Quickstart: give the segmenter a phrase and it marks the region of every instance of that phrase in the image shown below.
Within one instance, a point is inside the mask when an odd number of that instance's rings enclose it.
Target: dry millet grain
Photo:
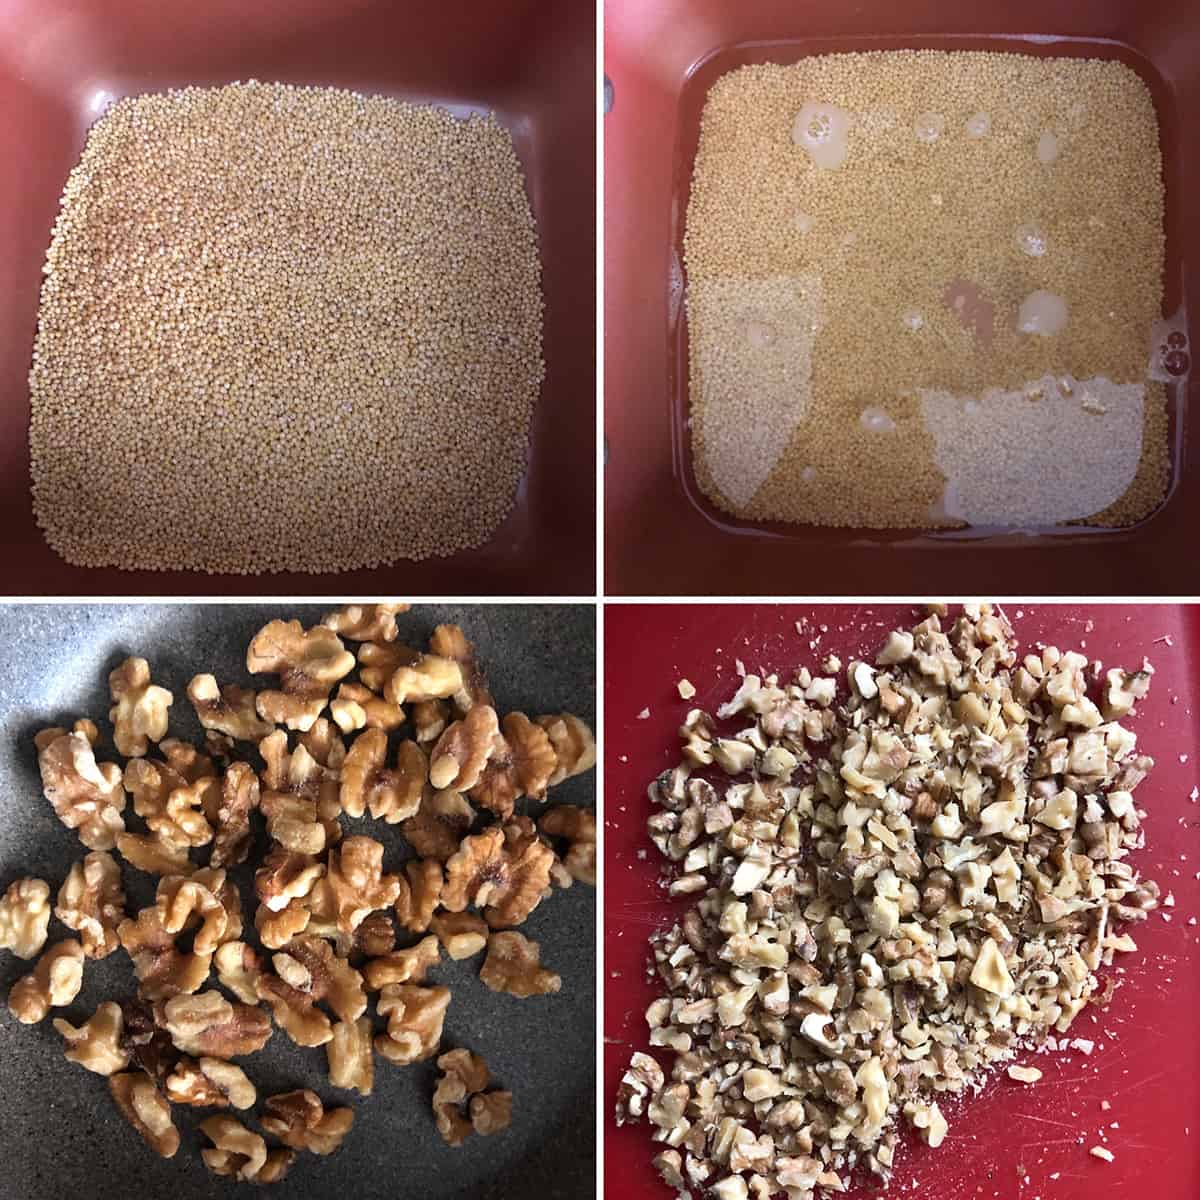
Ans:
[[[334,571],[453,553],[485,543],[512,508],[526,463],[531,417],[542,377],[540,272],[536,230],[510,135],[490,115],[459,120],[442,110],[331,89],[253,83],[121,99],[90,131],[80,162],[68,178],[48,254],[31,376],[31,445],[35,512],[50,544],[74,565],[225,572]]]
[[[686,224],[693,456],[699,485],[719,507],[740,517],[848,526],[928,527],[958,523],[939,517],[946,482],[918,392],[924,389],[977,398],[996,390],[1022,392],[1043,375],[1145,386],[1139,464],[1131,484],[1090,520],[1118,526],[1145,517],[1164,495],[1168,472],[1166,390],[1145,377],[1151,327],[1161,314],[1164,247],[1159,132],[1149,93],[1134,71],[1114,62],[970,52],[903,51],[813,57],[792,66],[750,66],[719,78],[706,100]],[[791,315],[762,299],[764,280],[777,296],[790,281],[810,291],[816,278],[822,299],[809,362],[787,367],[800,389],[784,389],[771,355],[742,369],[740,385],[711,388],[704,361],[752,359],[748,330]],[[809,101],[835,105],[851,113],[848,158],[837,171],[820,171],[792,138],[795,115]],[[1048,339],[1015,332],[1020,301],[1037,289],[1064,296],[1071,310],[1065,331]],[[995,306],[990,345],[945,300],[946,287],[967,280]],[[1049,513],[1061,509],[1062,477],[1073,469],[1068,459],[1056,476],[1028,469],[1021,509]],[[981,426],[971,458],[1011,451],[1014,420]],[[736,496],[722,488],[712,464],[756,457],[756,472]],[[893,433],[865,429],[860,416],[868,408],[891,418]],[[1032,226],[1045,241],[1045,254],[1027,254],[1018,231]],[[1056,134],[1058,158],[1040,163],[1036,148],[1046,129]],[[1081,406],[1076,419],[1090,445],[1089,412]],[[726,303],[704,303],[712,294],[719,280]]]

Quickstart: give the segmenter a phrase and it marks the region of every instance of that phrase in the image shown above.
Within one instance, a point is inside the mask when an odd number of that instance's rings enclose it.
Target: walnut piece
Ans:
[[[336,819],[340,808],[340,764],[333,766],[323,764],[303,742],[289,753],[286,732],[280,729],[260,743],[259,749],[265,762],[259,805],[266,820],[269,835],[295,853],[317,854],[339,839],[341,831]],[[334,749],[331,744],[325,747],[326,751]]]
[[[226,768],[214,822],[215,832],[209,863],[213,867],[228,867],[242,864],[248,856],[253,837],[250,825],[250,813],[260,805],[260,791],[258,778],[251,764],[241,761],[232,763]]]
[[[396,642],[390,643],[370,642],[360,646],[358,652],[359,676],[362,684],[376,694],[384,693],[388,681],[399,668],[412,666],[420,661],[422,655],[410,647]],[[399,706],[399,702],[387,697],[389,703]]]
[[[463,792],[476,786],[499,737],[499,728],[495,711],[489,705],[476,705],[470,709],[464,717],[450,725],[442,734],[430,755],[429,764],[429,783],[436,789],[446,789]]]
[[[463,686],[463,678],[459,664],[450,658],[427,654],[418,656],[414,663],[398,665],[382,685],[383,694],[388,701],[398,705],[454,696]],[[367,671],[359,673],[365,683],[377,690],[378,677],[368,678]],[[360,651],[360,661],[367,647]]]
[[[117,835],[116,848],[127,862],[136,869],[154,875],[188,874],[195,868],[190,860],[187,846],[169,843],[156,834],[145,835],[124,832]]]
[[[451,710],[447,700],[424,700],[415,703],[412,708],[412,720],[415,739],[422,745],[436,741],[445,728],[449,720]]]
[[[339,687],[337,695],[329,704],[332,719],[342,733],[347,734],[365,728],[381,730],[386,733],[398,728],[406,719],[404,709],[378,696],[367,687],[360,684],[342,683]]]
[[[309,730],[324,709],[333,686],[355,667],[355,656],[346,650],[336,633],[321,625],[305,631],[299,621],[274,620],[259,631],[251,642],[247,654],[246,665],[251,674],[266,673],[279,675],[280,690],[259,691],[256,702],[257,711],[263,720],[295,730]]]
[[[347,961],[336,956],[327,942],[315,936],[305,936],[289,943],[286,950],[274,956],[275,975],[263,973],[255,981],[256,994],[271,1006],[277,1023],[299,1045],[312,1046],[325,1044],[333,1037],[329,1018],[314,1005],[326,1001],[342,1022],[353,1022],[365,1011],[367,1003],[362,977]]]
[[[444,880],[442,864],[435,859],[416,859],[405,863],[403,874],[399,878],[399,888],[395,905],[396,916],[402,927],[412,933],[422,933],[429,929],[435,911],[440,901]]]
[[[271,733],[274,727],[270,722],[260,719],[256,712],[256,691],[231,684],[220,686],[212,674],[198,674],[192,678],[187,689],[187,695],[203,728],[220,733],[235,740],[257,742]]]
[[[55,914],[64,925],[80,934],[85,954],[90,958],[105,958],[120,945],[116,930],[125,918],[124,906],[125,898],[119,864],[107,852],[95,851],[73,865],[58,893]]]
[[[110,1092],[117,1106],[126,1119],[155,1153],[165,1158],[173,1157],[179,1146],[179,1134],[172,1121],[170,1106],[160,1093],[152,1080],[138,1072],[111,1075],[109,1079]]]
[[[195,995],[179,995],[167,1000],[163,1006],[162,1026],[169,1034],[175,1046],[186,1055],[225,1059],[255,1053],[263,1047],[272,1035],[271,1023],[265,1012],[257,1006],[229,1001],[217,991],[206,991]]]
[[[488,942],[489,928],[484,920],[472,913],[461,912],[457,913],[440,913],[432,917],[430,926],[452,960],[460,961],[472,957],[484,949]]]
[[[63,1018],[56,1018],[53,1022],[54,1028],[63,1038],[67,1045],[64,1056],[70,1061],[76,1063],[97,1074],[110,1076],[129,1067],[130,1054],[123,1044],[124,1023],[120,1006],[110,1001],[99,1005],[91,1018],[81,1026],[75,1027]]]
[[[205,812],[206,802],[213,804],[211,797],[220,786],[214,776],[190,782],[168,764],[139,758],[128,763],[124,773],[124,787],[133,797],[134,810],[161,841],[171,846],[198,847],[211,843],[213,832]]]
[[[241,932],[240,901],[235,887],[227,883],[225,871],[208,868],[194,872],[191,876],[168,876],[161,879],[156,892],[156,907],[160,926],[165,933],[175,935],[194,928],[193,953],[209,957],[222,942],[237,939]]]
[[[555,786],[566,779],[585,772],[595,766],[596,754],[596,745],[590,729],[582,720],[572,714],[564,713],[537,717],[535,722],[547,731],[557,759],[557,765],[549,780],[549,786]]]
[[[78,994],[82,985],[84,955],[82,946],[75,939],[67,939],[53,944],[43,952],[32,972],[18,980],[12,987],[9,994],[9,1008],[18,1021],[25,1024],[37,1023],[44,1019],[51,1007],[60,1007],[70,1004]]]
[[[336,1087],[354,1090],[367,1097],[373,1091],[373,1064],[372,1025],[370,1017],[363,1016],[354,1021],[340,1022],[334,1025],[331,1039],[326,1045],[330,1082]]]
[[[173,693],[150,682],[151,674],[148,662],[141,657],[129,657],[109,674],[109,684],[113,705],[109,714],[114,730],[114,743],[119,753],[128,758],[142,757],[147,751],[149,741],[160,742],[167,734],[168,710],[173,702]]]
[[[488,952],[480,972],[480,980],[492,990],[522,998],[561,991],[562,983],[560,976],[540,966],[540,948],[538,943],[529,940],[517,931],[492,932],[488,942]]]
[[[426,788],[416,815],[402,823],[402,830],[406,838],[421,857],[445,861],[457,852],[463,838],[469,830],[477,814],[467,799],[457,792],[447,790],[435,791]]]
[[[511,1092],[500,1090],[472,1096],[469,1103],[469,1112],[472,1126],[475,1132],[482,1136],[489,1136],[507,1129],[511,1125],[513,1097]]]
[[[446,863],[446,880],[441,899],[442,906],[452,912],[461,912],[470,904],[484,910],[489,924],[495,927],[520,924],[538,904],[548,886],[554,857],[553,851],[536,837],[523,834],[515,823],[504,827],[495,826],[463,840],[459,849]]]
[[[217,948],[214,957],[219,982],[244,1003],[251,1005],[257,1004],[259,999],[255,985],[262,968],[261,959],[252,947],[241,941],[228,941]]]
[[[131,1063],[156,1081],[161,1082],[171,1073],[181,1056],[170,1035],[160,1023],[165,1020],[162,1003],[131,998],[120,1001],[123,1024],[121,1049],[129,1054]]]
[[[397,876],[382,874],[383,845],[369,837],[357,836],[345,839],[340,848],[331,850],[328,857],[328,879],[335,900],[339,928],[348,933],[353,932],[370,912],[388,907],[396,901],[400,887]]]
[[[213,1143],[213,1148],[201,1149],[201,1156],[208,1169],[215,1174],[258,1183],[275,1182],[283,1178],[294,1159],[294,1154],[291,1150],[276,1149],[268,1152],[263,1138],[249,1130],[234,1117],[227,1115],[215,1115],[200,1123],[200,1128]]]
[[[132,959],[141,995],[152,1001],[177,995],[195,993],[208,977],[212,953],[181,952],[175,948],[176,933],[169,932],[163,926],[157,905],[142,909],[136,918],[126,918],[118,927],[118,937],[123,947]],[[165,877],[164,882],[179,877]]]
[[[363,969],[363,976],[368,990],[377,991],[389,984],[402,983],[425,983],[428,971],[440,962],[440,948],[437,936],[427,936],[412,947],[394,951],[390,954],[372,959],[366,963]]]
[[[277,844],[266,856],[261,867],[255,872],[255,891],[262,904],[255,920],[262,933],[263,927],[257,918],[264,914],[281,913],[292,904],[309,896],[318,882],[325,874],[326,867],[311,855],[293,852]],[[301,928],[307,923],[308,913],[304,908],[304,919]]]
[[[546,730],[533,722],[523,713],[515,712],[507,714],[501,723],[501,733],[497,734],[491,754],[470,795],[475,801],[504,820],[512,815],[516,801],[524,795],[541,799],[557,766],[557,758]]]
[[[432,1057],[436,1052],[441,1039],[445,1013],[451,998],[450,989],[440,986],[423,986],[411,984],[390,984],[383,988],[378,1001],[377,1009],[380,1015],[388,1017],[387,1034],[375,1037],[374,1049],[394,1064],[405,1065]]]
[[[183,1056],[165,1081],[164,1088],[168,1101],[198,1107],[209,1107],[246,1109],[253,1107],[258,1096],[253,1084],[239,1066],[219,1058],[201,1057],[197,1061]]]
[[[49,885],[42,880],[31,876],[13,880],[0,900],[0,949],[11,950],[17,957],[28,960],[37,956],[45,945],[51,912],[49,902]]]
[[[117,844],[117,835],[125,830],[122,814],[126,802],[120,767],[112,763],[96,764],[91,741],[80,731],[68,733],[57,727],[39,732],[35,738],[44,793],[62,823],[69,828],[77,829],[81,840],[89,849],[112,850]]]
[[[399,636],[395,617],[410,610],[410,604],[397,602],[360,605],[348,605],[337,611],[323,615],[321,624],[351,641],[391,643]]]
[[[471,1096],[484,1091],[490,1080],[490,1073],[483,1059],[466,1049],[460,1048],[448,1052],[438,1057],[437,1066],[441,1074],[433,1092],[432,1106],[438,1130],[445,1142],[452,1147],[460,1146],[472,1132],[472,1125],[463,1113]]]
[[[441,624],[436,627],[431,635],[429,647],[431,655],[457,662],[463,682],[460,687],[451,698],[459,712],[464,714],[476,705],[492,706],[494,702],[472,644],[467,638],[463,630],[457,624]]]
[[[319,1155],[327,1155],[337,1150],[353,1124],[354,1112],[349,1108],[337,1108],[326,1111],[319,1097],[309,1089],[301,1089],[269,1097],[264,1105],[265,1111],[260,1121],[265,1131],[296,1150],[306,1150]]]
[[[414,816],[419,808],[428,773],[425,752],[413,741],[404,741],[398,746],[395,769],[386,768],[388,745],[387,733],[379,729],[368,729],[358,737],[348,753],[341,771],[340,803],[344,813],[353,818],[361,818],[369,806],[371,817],[394,824]]]
[[[572,879],[594,886],[596,878],[596,824],[594,812],[570,805],[558,805],[545,812],[538,823],[541,832],[549,836],[566,840],[570,844],[563,859],[563,864]]]

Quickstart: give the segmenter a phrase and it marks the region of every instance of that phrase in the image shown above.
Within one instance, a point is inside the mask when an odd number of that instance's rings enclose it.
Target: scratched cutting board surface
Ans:
[[[1191,1200],[1200,1195],[1200,925],[1187,924],[1200,910],[1200,804],[1191,799],[1200,751],[1200,609],[1183,606],[1004,606],[1023,648],[1051,642],[1111,665],[1138,667],[1146,655],[1156,669],[1151,695],[1127,722],[1157,766],[1135,795],[1146,813],[1147,846],[1130,860],[1177,903],[1130,929],[1140,949],[1106,970],[1120,982],[1108,1010],[1088,1010],[1076,1020],[1068,1036],[1095,1041],[1095,1051],[1025,1052],[1017,1061],[1034,1063],[1045,1077],[1031,1088],[994,1075],[980,1093],[943,1104],[951,1128],[945,1144],[935,1152],[905,1135],[889,1195],[915,1200],[1090,1200],[1094,1196]],[[736,664],[784,676],[806,664],[815,669],[828,652],[871,658],[888,629],[921,618],[915,606],[675,605],[610,606],[606,609],[604,1083],[606,1196],[611,1200],[664,1200],[673,1195],[650,1165],[657,1150],[644,1124],[616,1128],[612,1113],[619,1076],[633,1049],[649,1050],[643,1012],[659,991],[646,977],[649,935],[688,907],[665,897],[659,885],[664,862],[645,833],[648,781],[678,761],[677,727],[691,705],[713,711],[737,688]],[[858,1179],[847,1200],[880,1195],[880,1189]],[[698,694],[685,703],[674,688],[681,676],[692,680]],[[1117,1156],[1111,1165],[1089,1156],[1089,1147],[1104,1144]]]

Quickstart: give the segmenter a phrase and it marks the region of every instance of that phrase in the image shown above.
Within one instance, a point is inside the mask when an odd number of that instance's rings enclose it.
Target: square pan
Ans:
[[[543,0],[503,0],[484,6],[453,0],[433,6],[399,5],[383,0],[211,0],[202,5],[161,5],[145,0],[62,0],[49,8],[38,0],[0,0],[0,256],[5,284],[0,293],[0,546],[19,569],[6,577],[6,594],[386,594],[592,594],[594,590],[595,420],[595,139],[594,98],[595,15],[588,6]],[[75,568],[49,549],[34,521],[30,495],[28,375],[46,250],[66,176],[78,159],[87,130],[111,98],[187,85],[208,86],[246,79],[333,86],[441,105],[458,114],[492,109],[513,136],[538,227],[543,275],[545,377],[531,432],[530,462],[513,511],[486,546],[449,557],[332,575],[284,574],[249,576]]]
[[[1200,68],[1177,52],[1181,42],[1200,47],[1200,12],[1177,4],[1026,2],[983,14],[929,1],[905,7],[903,19],[880,1],[840,11],[816,2],[725,8],[709,1],[684,7],[674,0],[643,6],[612,0],[606,24],[607,69],[616,99],[606,122],[606,588],[613,594],[836,593],[1003,590],[1019,574],[1039,593],[1182,593],[1200,590],[1200,566],[1187,554],[1189,513],[1200,503],[1200,482],[1184,465],[1200,457],[1200,431],[1183,419],[1189,397],[1200,390],[1197,377],[1173,390],[1171,409],[1171,491],[1161,508],[1136,526],[1118,530],[1057,529],[1046,534],[862,530],[739,521],[717,510],[695,485],[689,441],[686,323],[683,316],[682,234],[703,102],[714,79],[736,66],[838,51],[911,47],[982,49],[1117,58],[1132,66],[1149,84],[1160,120],[1167,188],[1168,265],[1164,301],[1165,313],[1183,312],[1188,281],[1200,278],[1200,235],[1186,220],[1187,198],[1195,194],[1200,141],[1189,114],[1200,110]],[[754,582],[734,587],[729,580],[748,576]],[[1017,38],[1018,30],[1055,31]]]

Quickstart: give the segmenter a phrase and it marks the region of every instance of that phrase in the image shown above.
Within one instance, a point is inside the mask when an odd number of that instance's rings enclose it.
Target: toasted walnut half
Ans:
[[[156,895],[156,905],[159,922],[166,933],[176,935],[187,929],[197,928],[193,940],[194,954],[209,957],[221,942],[236,939],[241,933],[240,905],[235,888],[227,883],[225,871],[208,868],[188,876],[167,876],[160,880]]]
[[[51,1007],[60,1007],[70,1004],[78,994],[82,985],[84,957],[82,946],[74,938],[55,943],[43,952],[32,972],[17,981],[9,992],[9,1008],[17,1020],[25,1024],[34,1024],[44,1019]]]
[[[549,781],[550,786],[555,786],[564,780],[587,771],[596,764],[596,746],[591,730],[582,720],[572,714],[564,713],[537,717],[536,722],[546,730],[558,760],[557,766]]]
[[[173,1157],[179,1146],[179,1134],[172,1121],[170,1106],[160,1093],[151,1079],[138,1071],[112,1075],[109,1080],[110,1093],[125,1118],[155,1153],[165,1158]]]
[[[117,849],[125,860],[136,869],[154,875],[189,874],[196,866],[190,861],[187,846],[169,843],[156,834],[147,835],[131,833],[119,833],[116,840]]]
[[[286,732],[279,730],[261,742],[259,748],[266,765],[263,775],[260,805],[271,836],[295,853],[316,854],[340,838],[340,826],[336,819],[340,809],[339,788],[340,766],[326,766],[302,743],[289,753]]]
[[[163,1008],[163,1025],[177,1048],[186,1054],[226,1059],[259,1052],[270,1038],[272,1033],[270,1020],[265,1012],[257,1006],[229,1001],[217,991],[208,991],[193,995],[179,995],[167,1000]]]
[[[550,778],[557,766],[557,759],[546,730],[529,720],[523,713],[513,712],[504,718],[492,752],[478,781],[471,791],[472,799],[504,820],[511,816],[517,799],[524,795],[537,799],[543,797]]]
[[[125,917],[124,907],[125,897],[119,864],[107,852],[95,851],[73,865],[58,893],[55,914],[64,925],[80,934],[85,954],[91,958],[105,958],[119,947],[117,929]]]
[[[434,699],[444,699],[453,696],[462,689],[463,679],[459,664],[454,660],[430,654],[420,656],[410,665],[399,665],[382,686],[386,700],[399,705]],[[375,686],[364,671],[360,674],[367,686]]]
[[[431,635],[429,648],[432,655],[458,662],[463,686],[451,697],[458,711],[465,714],[474,705],[492,706],[494,702],[472,644],[457,624],[443,624],[436,627]]]
[[[265,1131],[296,1150],[306,1150],[319,1155],[327,1155],[337,1150],[353,1124],[354,1114],[352,1109],[343,1107],[326,1111],[319,1097],[308,1088],[268,1097],[261,1122]]]
[[[202,778],[190,783],[169,765],[139,758],[128,763],[124,775],[124,786],[133,797],[134,811],[145,819],[148,827],[165,843],[176,846],[198,847],[211,843],[213,832],[206,815],[206,802],[215,811],[219,785],[215,777]]]
[[[226,768],[215,818],[215,835],[209,864],[214,867],[226,867],[238,865],[247,859],[252,841],[250,814],[259,805],[260,793],[258,777],[251,765],[245,762],[233,762]]]
[[[405,1065],[432,1057],[436,1052],[441,1039],[445,1013],[451,998],[450,989],[440,986],[430,987],[411,984],[392,984],[383,988],[378,1001],[377,1009],[380,1015],[388,1017],[388,1033],[375,1038],[375,1049],[394,1064]]]
[[[361,818],[368,807],[373,818],[384,818],[390,825],[414,816],[419,808],[428,771],[425,753],[415,742],[405,740],[398,746],[395,769],[386,768],[388,745],[387,733],[378,729],[368,729],[359,736],[348,753],[341,772],[340,804],[349,817]]]
[[[269,735],[273,730],[272,724],[259,718],[256,711],[256,691],[231,684],[219,685],[212,674],[198,674],[188,683],[187,694],[203,728],[223,734],[235,740],[256,742]]]
[[[395,905],[396,916],[402,927],[412,933],[422,933],[429,929],[431,920],[440,900],[444,879],[442,864],[434,859],[418,859],[407,862],[399,879],[399,889]]]
[[[334,685],[354,669],[355,659],[332,630],[321,625],[305,631],[299,621],[274,620],[257,633],[249,646],[246,663],[249,672],[277,674],[280,679],[280,690],[259,691],[256,703],[258,713],[265,720],[295,730],[307,730],[314,724],[324,708]]]
[[[364,605],[348,605],[337,611],[323,616],[322,625],[350,641],[393,643],[399,635],[395,617],[410,610],[408,603],[377,603]]]
[[[340,849],[330,850],[328,858],[328,877],[335,901],[339,928],[348,933],[353,932],[370,912],[390,906],[396,900],[400,886],[397,876],[382,873],[383,845],[369,837],[357,836],[345,839]]]
[[[540,948],[538,943],[529,940],[517,931],[493,932],[488,940],[488,953],[480,972],[480,980],[493,991],[502,992],[521,998],[561,991],[561,976],[540,966]]]
[[[488,942],[489,928],[484,920],[472,913],[461,912],[457,913],[439,913],[432,918],[431,927],[452,959],[460,961],[473,956],[484,949]]]
[[[363,974],[367,988],[372,991],[377,991],[390,984],[403,983],[424,983],[429,970],[440,962],[439,938],[430,935],[411,947],[394,951],[388,955],[372,959],[364,965]]]
[[[490,1073],[483,1059],[468,1050],[459,1048],[440,1055],[436,1062],[441,1074],[433,1092],[432,1106],[438,1131],[447,1144],[454,1147],[461,1145],[472,1132],[472,1125],[463,1113],[471,1096],[484,1091],[490,1080]]]
[[[571,805],[558,805],[545,812],[538,823],[540,830],[548,836],[566,840],[570,844],[562,861],[571,878],[594,886],[596,878],[596,824],[594,812]]]
[[[460,720],[453,723],[442,734],[430,755],[429,782],[436,789],[447,789],[463,792],[475,787],[497,743],[499,728],[495,711],[489,705],[476,705]]]
[[[67,1045],[64,1056],[70,1061],[76,1063],[97,1074],[110,1076],[129,1067],[130,1054],[123,1044],[123,1018],[120,1006],[111,1001],[100,1004],[91,1018],[82,1026],[76,1027],[60,1017],[53,1021],[54,1028],[63,1038]]]
[[[241,941],[229,941],[218,947],[214,957],[219,982],[228,989],[244,1003],[252,1005],[257,1004],[259,999],[255,983],[262,970],[261,958],[252,947]]]
[[[210,1171],[218,1175],[235,1177],[242,1180],[262,1183],[275,1182],[283,1178],[294,1159],[294,1152],[277,1148],[268,1154],[264,1140],[230,1115],[215,1115],[200,1123],[200,1128],[214,1144],[214,1148],[201,1150],[201,1157]]]
[[[126,918],[118,927],[118,939],[132,959],[141,994],[147,999],[154,1000],[196,992],[208,976],[211,960],[211,953],[181,952],[174,947],[177,934],[165,930],[156,905],[141,910],[135,919]]]
[[[553,851],[536,837],[525,834],[515,824],[504,827],[495,826],[464,840],[459,849],[446,863],[446,882],[441,899],[442,906],[452,912],[461,912],[470,904],[485,910],[488,923],[494,927],[520,924],[538,904],[549,884],[551,867],[554,861]]]
[[[26,960],[34,958],[45,945],[51,912],[49,902],[49,885],[42,880],[31,876],[13,880],[0,900],[0,949],[10,950],[19,957]]]
[[[332,720],[345,735],[364,728],[378,729],[388,733],[399,727],[406,719],[404,710],[398,705],[392,704],[361,684],[344,683],[339,686],[337,695],[329,704]]]
[[[421,857],[446,861],[456,852],[475,819],[476,813],[468,800],[459,793],[447,790],[437,791],[425,789],[417,814],[402,824],[402,832]]]
[[[173,693],[150,682],[151,674],[148,662],[141,657],[129,657],[109,674],[109,684],[113,705],[109,715],[114,728],[114,743],[119,753],[129,758],[140,757],[147,752],[149,741],[160,742],[167,734],[168,710],[173,702]]]
[[[126,801],[121,768],[114,763],[96,764],[91,742],[84,732],[68,733],[58,727],[39,732],[35,738],[44,793],[62,823],[69,828],[77,829],[81,840],[89,849],[110,850],[116,846],[117,835],[124,831],[123,811]]]
[[[333,1027],[331,1040],[326,1044],[330,1081],[336,1087],[354,1090],[367,1097],[373,1091],[373,1055],[371,1018],[365,1015],[352,1022],[340,1022]]]
[[[198,1061],[183,1056],[165,1082],[164,1086],[167,1099],[173,1103],[181,1103],[196,1107],[209,1107],[247,1109],[255,1104],[257,1097],[256,1089],[243,1070],[235,1064],[219,1058],[201,1057]]]

